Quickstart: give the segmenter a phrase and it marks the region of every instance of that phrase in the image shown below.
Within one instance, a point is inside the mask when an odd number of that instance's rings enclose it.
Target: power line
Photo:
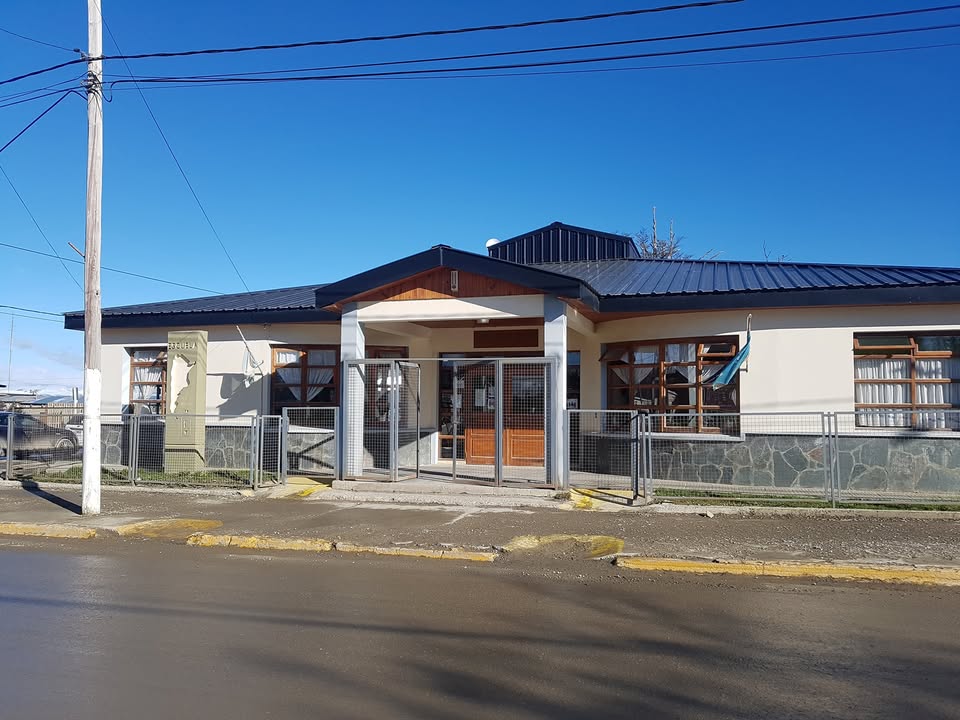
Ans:
[[[426,75],[454,72],[471,72],[564,66],[647,58],[665,57],[795,45],[817,42],[825,42],[935,31],[960,27],[960,22],[941,25],[804,38],[728,45],[610,56],[494,65],[388,71],[384,72],[329,75],[308,75],[265,78],[261,77],[247,78],[232,76],[215,79],[207,79],[188,76],[157,79],[139,78],[139,82],[146,84],[168,83],[172,82],[198,85],[241,84],[335,80]],[[111,87],[136,80],[129,81],[120,79],[110,83]]]
[[[102,270],[125,275],[155,282],[218,295],[222,295],[224,293],[206,288],[191,285],[133,272],[104,266],[100,266]],[[61,259],[59,260],[79,264],[83,264],[83,260],[76,260],[72,258],[64,258],[57,255],[15,245],[7,243],[0,242],[0,247],[4,247],[44,257]]]
[[[57,253],[55,248],[45,233],[11,179],[1,165],[0,167],[0,174],[2,174],[14,192],[35,226],[52,251],[54,255],[59,261],[65,271],[76,286],[82,291],[83,287],[70,272],[65,263],[64,258]]]
[[[34,313],[58,317],[63,317],[62,313],[59,313],[28,308],[4,304],[0,304],[0,308],[7,308],[11,310]]]
[[[9,141],[0,148],[0,154],[9,147],[43,117],[52,110],[71,93],[68,91],[63,91],[61,97],[48,107],[31,121]]]
[[[4,311],[0,310],[0,314],[9,316],[41,321],[51,322],[59,324],[63,321],[61,320],[56,320],[48,318],[22,314]]]
[[[123,59],[127,60],[136,59],[180,57],[199,55],[238,53],[375,42],[484,32],[591,21],[605,19],[735,4],[744,0],[704,0],[697,2],[571,17],[555,18],[522,22],[458,28],[411,32],[386,35],[357,37],[289,43],[165,52],[143,53],[132,55],[102,56],[101,60]],[[0,85],[6,84],[42,74],[64,67],[82,62],[87,62],[87,58],[80,58],[26,73],[0,81]]]
[[[960,9],[960,3],[937,7],[801,21],[709,31],[633,39],[525,49],[400,60],[300,68],[201,75],[190,76],[196,78],[217,78],[274,75],[286,73],[307,72],[391,66],[476,59],[622,46],[667,41],[698,39],[736,34],[777,30],[898,17]]]
[[[58,88],[63,85],[70,83],[75,83],[85,78],[85,72],[83,75],[75,76],[41,87],[0,96],[0,101],[5,101],[20,98],[37,93]]]
[[[64,95],[75,94],[82,97],[79,91],[71,89],[69,90],[53,91],[45,93],[32,97],[25,98],[7,103],[0,104],[0,109],[14,106],[42,99],[63,93]]]
[[[246,291],[250,291],[249,287],[202,203],[156,117],[126,60],[121,58],[124,65],[139,94],[148,113],[193,197],[203,216],[240,281]],[[109,34],[118,52],[122,55],[122,51],[113,33],[101,12],[101,21]]]
[[[79,53],[79,49],[71,49],[64,46],[48,42],[14,32],[5,28],[0,27],[0,32],[28,41],[38,44],[72,53]]]

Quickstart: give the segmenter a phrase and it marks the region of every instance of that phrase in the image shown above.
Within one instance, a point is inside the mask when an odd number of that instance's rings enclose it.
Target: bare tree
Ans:
[[[630,235],[634,240],[642,259],[691,259],[693,256],[683,250],[681,246],[685,239],[684,235],[677,235],[674,228],[674,220],[670,218],[668,236],[665,240],[657,235],[656,206],[652,210],[652,234],[644,228]],[[711,249],[698,258],[702,260],[716,259],[722,253]]]
[[[771,252],[768,248],[766,242],[764,241],[762,248],[764,259],[764,261],[769,262],[786,262],[790,260],[789,256],[785,254],[781,254],[777,255],[775,259],[771,259]]]

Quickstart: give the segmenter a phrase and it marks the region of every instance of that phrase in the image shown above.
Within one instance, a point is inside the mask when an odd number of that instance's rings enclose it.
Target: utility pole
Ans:
[[[100,275],[103,140],[102,52],[102,22],[100,0],[88,0],[88,72],[87,79],[88,139],[84,273],[84,317],[85,321],[84,348],[85,352],[82,469],[82,514],[99,514],[101,505],[101,422],[100,415],[102,391],[101,352],[101,298]]]
[[[12,390],[12,363],[13,353],[14,331],[14,316],[11,312],[10,321],[10,341],[8,355],[8,377],[7,388]]]

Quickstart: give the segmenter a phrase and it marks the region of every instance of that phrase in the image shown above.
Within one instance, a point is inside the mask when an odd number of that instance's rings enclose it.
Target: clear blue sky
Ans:
[[[650,206],[656,205],[662,228],[671,216],[695,256],[713,248],[729,259],[760,259],[764,248],[803,261],[960,266],[960,46],[893,54],[642,71],[479,79],[381,80],[148,91],[148,100],[251,288],[267,288],[330,281],[442,242],[481,253],[486,238],[505,238],[556,220],[610,231],[632,231],[649,225]],[[125,53],[370,35],[619,10],[665,3],[648,0],[459,3],[441,1],[263,2],[223,0],[128,3],[106,0],[104,14]],[[136,93],[117,90],[105,110],[103,263],[231,293],[242,289],[171,160]],[[137,74],[201,74],[385,60],[631,38],[911,8],[907,0],[811,0],[803,3],[747,0],[739,5],[526,30],[237,56],[136,61]],[[0,156],[1,162],[59,252],[83,245],[86,124],[84,101],[71,96]],[[82,336],[51,323],[16,318],[13,386],[55,388],[81,383]],[[0,303],[60,312],[82,306],[81,294],[56,261],[0,247]],[[86,3],[82,0],[10,1],[0,16],[0,27],[71,48],[86,47]],[[960,28],[919,34],[671,59],[622,62],[626,66],[768,57],[960,42]],[[0,34],[0,77],[71,59],[71,54]],[[200,293],[104,273],[105,306],[178,298]],[[47,251],[46,246],[5,181],[0,178],[1,241]],[[750,41],[960,22],[960,11],[935,15],[747,36]],[[0,145],[46,106],[45,100],[0,109]],[[82,74],[76,66],[0,89],[3,96]],[[6,382],[8,316],[0,316],[0,383]],[[722,39],[665,43],[663,49],[736,42]],[[122,64],[111,62],[105,72],[122,74]],[[632,52],[629,48],[579,54]]]

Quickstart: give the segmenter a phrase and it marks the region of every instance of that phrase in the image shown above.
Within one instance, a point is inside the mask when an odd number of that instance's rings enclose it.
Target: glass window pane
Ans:
[[[960,336],[918,336],[916,339],[919,351],[926,351],[949,352],[955,355],[960,355]]]
[[[276,373],[280,381],[281,382],[287,384],[300,384],[301,380],[301,370],[298,368],[277,368]]]
[[[629,397],[629,390],[626,388],[617,388],[609,390],[608,399],[609,407],[616,408],[623,408],[629,406],[630,402]]]
[[[294,350],[277,350],[275,354],[275,365],[296,365],[300,363],[301,352]]]
[[[659,350],[658,346],[644,346],[633,348],[631,355],[631,361],[635,364],[654,364],[659,362]]]
[[[664,384],[687,384],[696,382],[697,370],[695,365],[689,366],[666,366],[665,371]]]
[[[856,379],[872,380],[891,379],[889,380],[906,379],[910,378],[910,359],[867,359],[857,358],[855,362],[855,375]]]
[[[336,350],[308,350],[308,365],[313,366],[331,366],[336,364]]]
[[[659,401],[659,389],[655,387],[643,387],[635,389],[633,404],[636,407],[650,408],[658,405]]]
[[[659,367],[652,367],[650,368],[634,368],[632,373],[633,379],[633,384],[638,385],[642,385],[657,384],[659,380],[658,373]]]
[[[693,410],[682,410],[671,413],[665,417],[665,423],[668,428],[673,429],[696,430],[696,416]]]
[[[666,403],[668,407],[673,406],[696,406],[697,402],[697,390],[695,386],[690,388],[668,388],[666,391]]]
[[[132,353],[132,358],[134,362],[155,362],[165,355],[164,351],[160,348],[146,348],[144,349],[135,349]]]
[[[857,341],[861,347],[910,347],[911,343],[909,337],[905,336],[891,336],[857,336]]]
[[[714,390],[710,385],[704,385],[701,391],[703,403],[704,407],[717,408],[721,411],[732,412],[736,411],[737,405],[737,392],[735,386],[724,386]]]
[[[723,354],[730,355],[735,354],[735,348],[734,344],[727,342],[718,342],[714,343],[705,343],[703,346],[703,354]]]
[[[911,400],[911,384],[903,383],[856,383],[855,388],[855,402],[859,404],[880,405],[890,405],[909,404]]]
[[[678,344],[670,344],[666,345],[665,362],[691,362],[696,361],[696,344],[688,343],[682,343]]]
[[[704,384],[712,383],[717,377],[726,365],[722,363],[708,364],[704,362],[700,376],[700,382]]]
[[[605,362],[609,363],[616,362],[628,362],[630,357],[628,352],[625,348],[613,346],[607,349],[601,357],[601,362]]]

